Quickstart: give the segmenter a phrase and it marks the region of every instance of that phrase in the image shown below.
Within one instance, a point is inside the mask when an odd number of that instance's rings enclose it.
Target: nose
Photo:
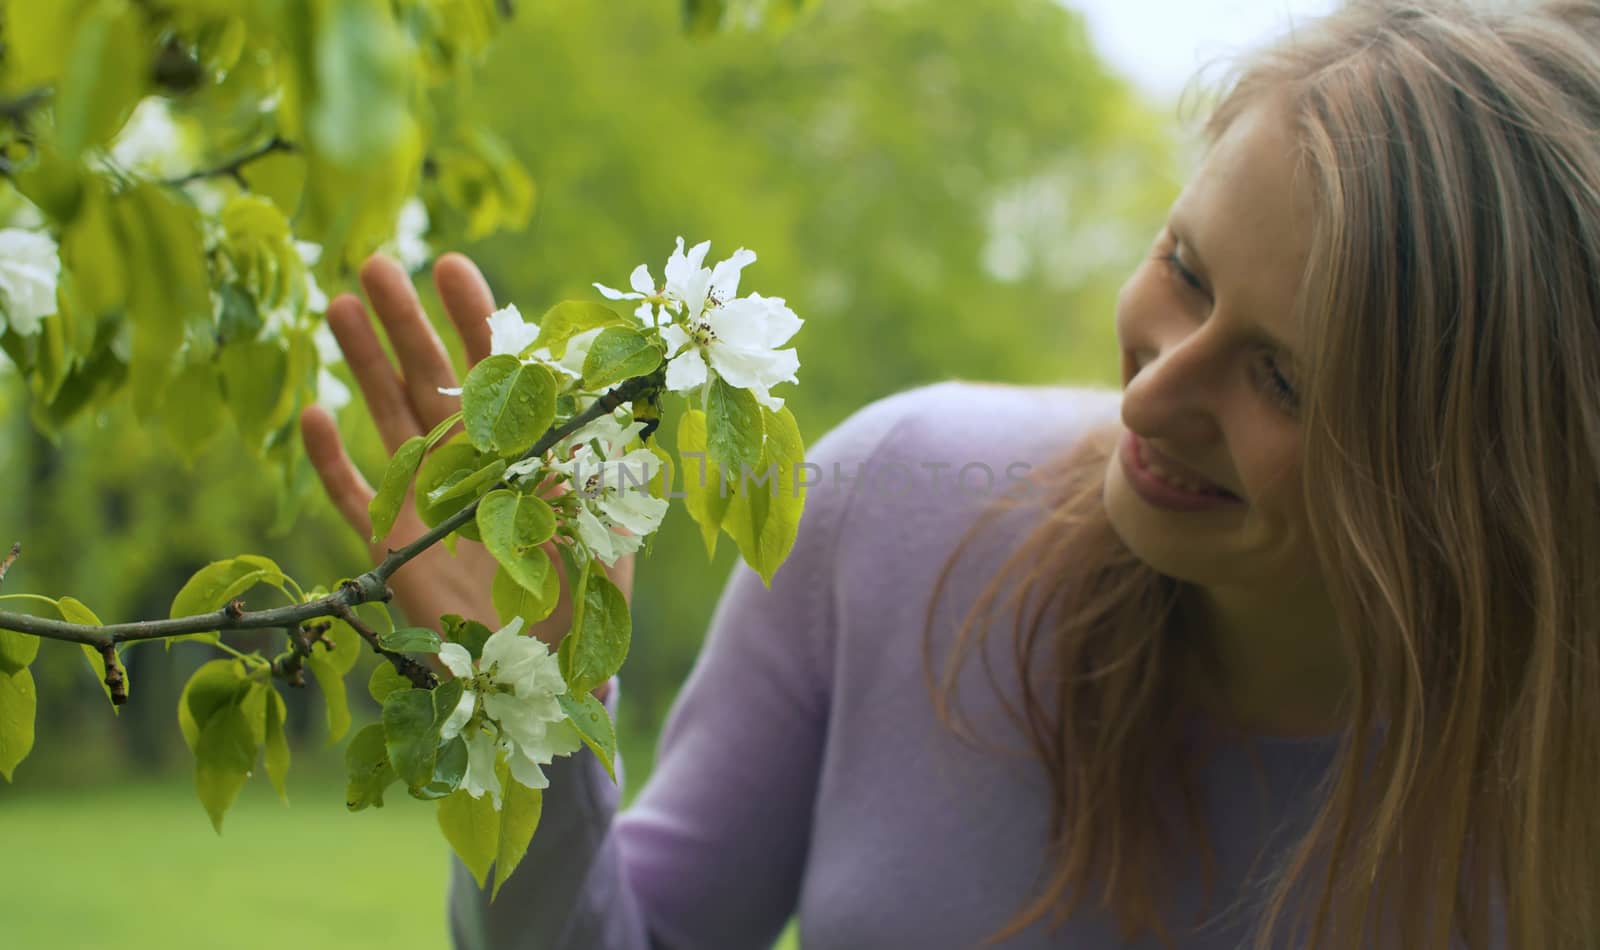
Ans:
[[[1120,411],[1124,426],[1137,434],[1176,447],[1201,447],[1222,437],[1216,410],[1216,373],[1201,332],[1187,327],[1166,326],[1124,327],[1121,322],[1123,397]]]

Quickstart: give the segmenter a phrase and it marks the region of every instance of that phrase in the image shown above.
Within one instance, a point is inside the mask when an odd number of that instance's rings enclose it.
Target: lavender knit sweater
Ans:
[[[1007,387],[951,382],[906,391],[870,404],[811,446],[812,483],[795,547],[768,589],[741,563],[721,596],[704,647],[663,728],[656,769],[630,809],[617,815],[618,790],[586,749],[549,767],[542,822],[526,858],[491,906],[458,863],[451,878],[450,927],[457,948],[737,950],[768,947],[794,914],[807,950],[971,948],[1009,919],[1038,885],[1048,833],[1049,790],[1041,771],[1024,758],[999,756],[965,746],[939,724],[924,684],[921,652],[925,604],[942,563],[986,501],[984,465],[1001,491],[1012,465],[1036,466],[1118,412],[1118,393],[1088,389]],[[1204,902],[1198,862],[1174,856],[1184,884],[1171,905],[1171,922],[1207,921],[1178,942],[1187,949],[1234,950],[1246,942],[1262,893],[1260,878],[1281,846],[1309,817],[1311,790],[1332,757],[1332,740],[1260,740],[1220,749],[1202,775],[1217,874],[1211,901]],[[970,603],[1029,525],[1023,510],[966,570],[954,573],[935,634],[934,657],[949,645],[960,612],[949,606]],[[1155,940],[1122,941],[1111,916],[1090,907],[1052,934],[1040,923],[1003,946],[1019,949],[1157,947]],[[980,663],[970,663],[960,696],[975,725],[1013,748],[1024,744],[984,681]],[[994,668],[1001,684],[1011,682],[1009,656],[996,647]]]

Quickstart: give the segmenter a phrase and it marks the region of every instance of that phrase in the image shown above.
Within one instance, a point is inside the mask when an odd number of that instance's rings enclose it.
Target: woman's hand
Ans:
[[[331,302],[326,316],[389,454],[410,436],[423,435],[459,408],[459,398],[442,395],[438,389],[458,386],[445,348],[426,317],[407,273],[391,259],[374,255],[361,268],[360,281],[399,362],[398,370],[387,357],[360,299],[345,293]],[[497,564],[482,545],[459,538],[454,557],[440,545],[434,545],[400,568],[391,579],[396,603],[411,624],[437,627],[439,616],[452,613],[498,628],[490,592]],[[375,492],[348,457],[333,418],[321,407],[311,406],[300,417],[306,450],[332,502],[355,531],[370,542],[371,524],[367,508]],[[441,301],[463,342],[470,366],[489,354],[491,341],[486,319],[495,309],[492,293],[478,268],[464,255],[449,252],[436,262],[433,276]],[[409,491],[390,535],[370,547],[374,562],[426,532]],[[560,603],[550,617],[536,625],[532,632],[554,648],[571,624],[570,585],[562,575]],[[633,559],[630,554],[608,570],[608,575],[631,602]],[[545,546],[560,575],[563,565],[551,541]]]

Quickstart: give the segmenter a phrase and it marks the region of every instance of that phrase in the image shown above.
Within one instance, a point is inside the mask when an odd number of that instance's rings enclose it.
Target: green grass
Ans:
[[[222,836],[215,834],[188,781],[181,779],[38,791],[6,787],[0,807],[0,944],[20,950],[216,950],[284,950],[397,950],[448,947],[444,904],[449,851],[434,821],[433,807],[391,788],[386,808],[351,814],[344,809],[339,778],[291,771],[289,809],[278,802],[262,775],[251,780],[226,818]],[[799,945],[792,925],[773,950],[795,950]]]
[[[445,896],[449,851],[434,822],[433,807],[392,791],[388,807],[351,814],[344,809],[338,779],[290,775],[291,808],[280,805],[261,775],[249,782],[217,835],[186,780],[30,793],[14,790],[0,799],[0,928],[5,946],[29,950],[166,950],[294,947],[298,950],[446,947]]]

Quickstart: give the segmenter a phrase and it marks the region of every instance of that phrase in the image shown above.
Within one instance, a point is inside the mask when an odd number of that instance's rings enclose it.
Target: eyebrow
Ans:
[[[1214,281],[1197,246],[1189,236],[1188,229],[1175,217],[1169,217],[1167,227],[1188,254],[1188,265],[1213,286],[1214,296]],[[1246,330],[1247,335],[1279,351],[1289,359],[1292,367],[1299,367],[1300,361],[1295,348],[1259,323],[1252,323]]]

